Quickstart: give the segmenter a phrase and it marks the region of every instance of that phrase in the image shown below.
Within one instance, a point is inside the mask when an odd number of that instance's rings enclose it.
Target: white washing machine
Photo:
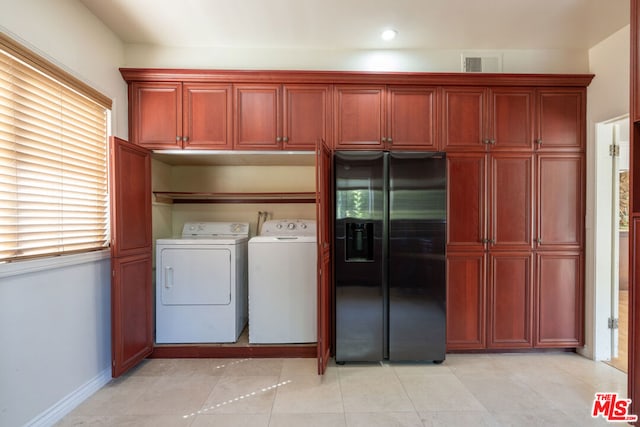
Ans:
[[[252,238],[249,242],[249,342],[257,344],[305,343],[316,342],[317,338],[317,263],[316,222],[311,220],[293,219],[295,220],[272,220],[264,222],[260,235]]]
[[[225,343],[236,342],[247,322],[247,256],[249,228],[249,223],[211,222],[197,222],[184,225],[181,239],[158,239],[156,243],[156,343]]]

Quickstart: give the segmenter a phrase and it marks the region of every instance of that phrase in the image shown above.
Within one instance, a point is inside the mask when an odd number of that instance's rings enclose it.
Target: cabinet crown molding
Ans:
[[[222,82],[245,83],[300,83],[414,85],[478,86],[584,87],[588,87],[595,74],[518,74],[496,73],[438,73],[416,72],[377,72],[333,71],[256,70],[223,70],[189,69],[139,68],[120,68],[121,74],[126,82],[140,81],[185,82]]]

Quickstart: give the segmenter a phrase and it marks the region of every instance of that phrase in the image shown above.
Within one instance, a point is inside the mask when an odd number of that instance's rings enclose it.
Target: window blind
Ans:
[[[6,49],[0,49],[0,262],[33,257],[99,249],[108,246],[109,234],[107,167],[107,131],[108,109],[55,79],[8,53]]]

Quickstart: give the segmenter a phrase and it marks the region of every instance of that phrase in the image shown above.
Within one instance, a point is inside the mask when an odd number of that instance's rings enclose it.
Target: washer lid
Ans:
[[[251,239],[250,243],[316,243],[316,236],[271,236],[259,235],[261,236],[256,236]]]

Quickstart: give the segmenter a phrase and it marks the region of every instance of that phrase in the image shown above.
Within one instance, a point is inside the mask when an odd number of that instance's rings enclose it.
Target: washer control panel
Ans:
[[[280,220],[270,220],[265,222],[262,226],[260,235],[267,236],[315,236],[316,232],[316,224],[315,220],[299,219],[282,219]]]

